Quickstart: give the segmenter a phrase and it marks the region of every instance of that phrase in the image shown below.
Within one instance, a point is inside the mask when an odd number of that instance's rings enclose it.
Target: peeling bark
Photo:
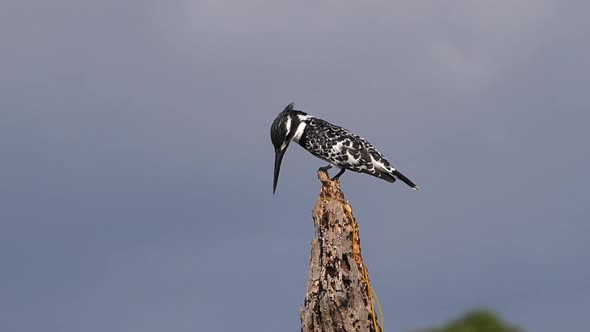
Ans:
[[[315,236],[312,241],[308,284],[304,304],[301,309],[300,316],[302,325],[301,332],[382,332],[381,328],[377,322],[367,269],[362,259],[358,226],[352,212],[352,208],[341,191],[339,180],[331,181],[326,171],[318,170],[318,176],[322,184],[321,192],[313,211],[313,215],[315,230]]]

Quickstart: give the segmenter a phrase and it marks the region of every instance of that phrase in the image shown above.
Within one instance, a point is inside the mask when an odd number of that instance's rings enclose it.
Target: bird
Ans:
[[[276,191],[282,161],[288,147],[292,141],[298,144],[313,155],[330,164],[319,169],[326,171],[335,166],[341,169],[331,180],[339,179],[346,170],[367,174],[384,180],[391,183],[400,180],[415,190],[420,190],[418,186],[398,170],[368,141],[344,128],[296,109],[294,103],[290,103],[277,116],[272,123],[270,131],[271,140],[275,151],[274,175],[273,180],[273,195]]]

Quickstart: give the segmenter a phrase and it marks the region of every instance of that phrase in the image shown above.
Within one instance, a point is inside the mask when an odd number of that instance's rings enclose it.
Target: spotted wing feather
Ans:
[[[395,170],[383,156],[374,146],[364,139],[352,133],[346,129],[317,118],[313,118],[308,121],[306,129],[306,138],[303,147],[314,155],[336,166],[357,172],[364,173],[381,178],[389,182],[395,182],[396,178],[390,173]]]

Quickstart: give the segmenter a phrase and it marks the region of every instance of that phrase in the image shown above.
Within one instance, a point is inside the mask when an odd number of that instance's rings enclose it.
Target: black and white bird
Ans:
[[[290,103],[275,119],[272,124],[270,134],[275,150],[274,178],[273,183],[273,194],[276,190],[282,159],[291,141],[295,142],[317,157],[330,163],[321,169],[327,170],[334,166],[341,169],[331,180],[338,179],[347,169],[353,171],[371,175],[392,183],[399,179],[416,191],[419,187],[393,167],[390,163],[371,143],[346,129],[335,125],[301,111],[294,109],[294,104]]]

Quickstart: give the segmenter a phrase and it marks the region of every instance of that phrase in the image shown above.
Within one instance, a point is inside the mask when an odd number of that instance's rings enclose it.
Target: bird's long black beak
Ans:
[[[275,158],[274,169],[273,190],[273,194],[275,193],[278,181],[278,177],[279,177],[281,163],[286,150],[286,147],[284,150],[276,149],[275,150]]]

